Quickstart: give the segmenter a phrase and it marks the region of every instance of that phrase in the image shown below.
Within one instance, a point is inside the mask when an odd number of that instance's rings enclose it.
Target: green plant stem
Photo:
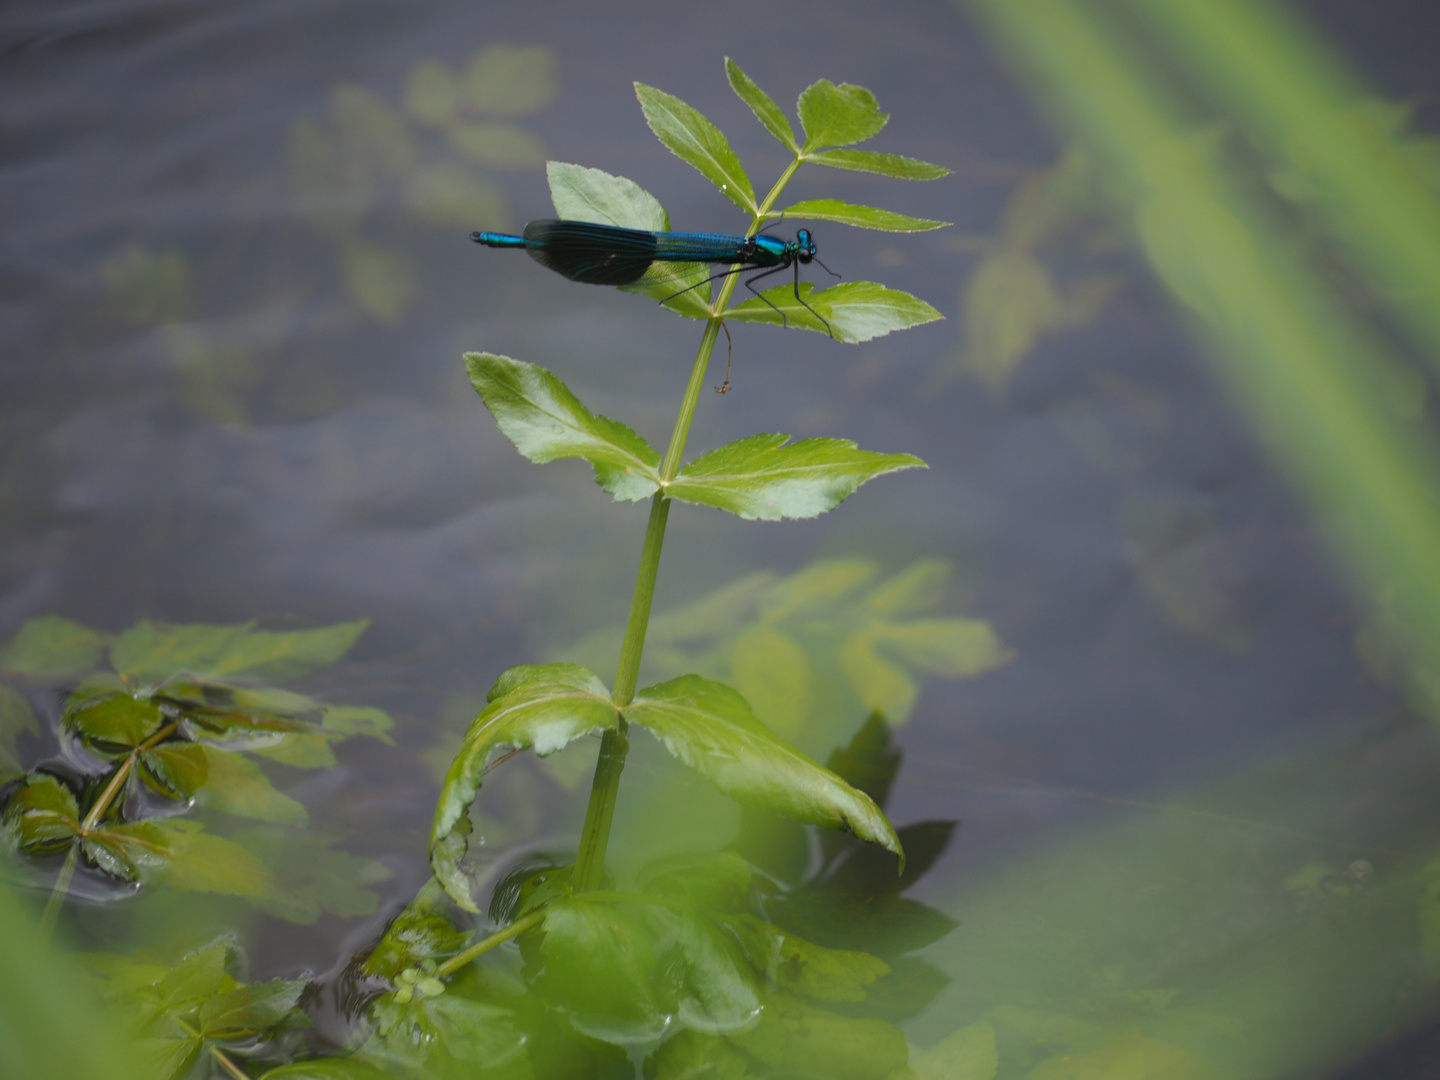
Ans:
[[[544,907],[542,906],[512,923],[508,926],[476,943],[438,966],[435,973],[437,977],[449,976],[484,953],[527,930],[539,922],[544,917]]]
[[[133,771],[140,753],[153,747],[175,732],[180,722],[175,721],[163,727],[143,743],[133,749],[119,766],[79,826],[77,843],[72,844],[49,897],[39,925],[41,940],[49,940],[78,865],[79,840],[97,826]]]
[[[222,1069],[237,1080],[250,1080],[249,1076],[227,1055],[219,1048],[212,1045],[209,1049],[212,1056]]]
[[[690,429],[727,306],[739,274],[727,275],[714,299],[661,468],[662,488],[653,497],[612,698],[621,711],[633,700],[651,610],[670,504],[663,488],[677,477]],[[628,751],[627,723],[622,713],[616,727],[603,735],[572,880],[577,891],[595,890],[601,883],[620,778]],[[775,202],[803,160],[799,155],[790,163],[755,212],[750,229],[752,234],[762,226]]]

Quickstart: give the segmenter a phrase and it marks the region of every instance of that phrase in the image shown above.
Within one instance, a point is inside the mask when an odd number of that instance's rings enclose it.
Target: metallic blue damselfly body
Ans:
[[[644,284],[665,274],[664,264],[685,263],[723,264],[730,268],[670,295],[667,300],[714,280],[753,268],[762,271],[744,281],[748,290],[777,310],[754,286],[755,281],[793,267],[795,298],[830,330],[829,322],[801,298],[799,290],[799,267],[816,261],[816,246],[810,230],[800,229],[792,242],[762,235],[747,236],[713,233],[653,232],[579,221],[544,219],[530,222],[521,235],[476,231],[470,237],[479,244],[499,248],[523,248],[539,263],[571,280],[585,283],[618,286]]]

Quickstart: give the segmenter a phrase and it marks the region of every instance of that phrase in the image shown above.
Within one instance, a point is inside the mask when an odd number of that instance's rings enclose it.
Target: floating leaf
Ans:
[[[893,178],[915,180],[934,180],[950,174],[952,170],[916,159],[894,154],[842,149],[809,154],[805,158],[806,162],[840,168],[849,171],[858,171],[882,175]]]
[[[477,1067],[499,1067],[521,1055],[528,1040],[516,1025],[513,1010],[456,993],[438,980],[426,979],[425,993],[413,984],[402,988],[409,991],[387,994],[373,1002],[370,1011],[376,1025],[375,1034],[362,1050],[362,1055],[385,1065],[395,1064],[407,1074],[428,1077],[461,1077],[475,1074]]]
[[[668,497],[727,510],[747,520],[809,519],[834,508],[865,482],[877,476],[905,468],[925,467],[921,460],[909,454],[886,454],[859,450],[853,441],[830,438],[811,438],[786,446],[790,436],[779,434],[759,434],[719,448],[686,465],[665,491]]]
[[[730,687],[691,674],[642,690],[624,711],[627,720],[651,730],[675,756],[739,802],[760,806],[801,822],[848,830],[897,854],[903,869],[903,853],[890,823],[870,799],[774,736],[754,716],[747,702]]]
[[[599,485],[618,500],[633,501],[647,497],[659,487],[658,467],[661,457],[639,436],[622,423],[591,413],[557,377],[537,365],[487,353],[466,353],[465,360],[470,379],[503,432],[523,455],[538,464],[578,456],[592,463]]]
[[[881,112],[872,93],[865,88],[846,83],[838,86],[827,80],[820,80],[804,90],[799,97],[797,109],[806,137],[803,152],[809,152],[827,146],[844,146],[864,141],[878,134],[888,120],[888,114]]]
[[[439,796],[430,838],[431,866],[453,901],[469,912],[478,912],[457,861],[459,856],[452,845],[443,846],[475,797],[491,752],[500,747],[533,748],[540,757],[556,752],[577,737],[617,725],[616,709],[605,687],[592,672],[573,664],[519,665],[502,674],[489,694],[487,707],[472,721],[461,749],[451,766]]]
[[[645,1060],[644,1076],[655,1080],[742,1080],[751,1075],[747,1069],[748,1059],[721,1037],[684,1029],[667,1041]]]
[[[753,298],[725,311],[725,318],[737,321],[786,325],[827,333],[826,326],[803,304],[808,304],[828,322],[836,339],[848,343],[857,343],[943,318],[932,306],[910,294],[871,282],[844,282],[828,289],[816,291],[811,282],[801,282],[799,288],[803,303],[796,299],[794,285],[782,285],[765,291],[762,298]]]
[[[650,986],[650,972],[655,963],[649,936],[642,926],[612,906],[565,898],[553,900],[545,909],[541,947],[547,971],[547,994],[571,1014],[571,1021],[580,1031],[613,1041],[643,1041],[661,1034],[667,1023]]]
[[[783,145],[792,151],[798,149],[792,128],[787,117],[778,105],[746,75],[734,61],[727,57],[726,62],[727,79],[735,93],[752,111],[761,124]]]
[[[85,852],[105,871],[125,880],[148,880],[163,873],[166,885],[184,891],[209,892],[248,897],[261,896],[276,891],[276,883],[270,871],[250,851],[229,840],[205,832],[199,822],[173,818],[116,825],[86,833]]]
[[[365,960],[362,969],[364,974],[394,981],[401,971],[428,962],[441,961],[455,955],[468,945],[473,935],[457,929],[446,914],[446,894],[433,877],[424,884],[414,900],[390,923],[380,941]]]
[[[836,222],[862,228],[893,232],[913,232],[928,231],[948,226],[949,222],[918,218],[870,207],[848,204],[836,199],[816,199],[794,204],[781,212],[785,217]]]
[[[678,931],[674,938],[667,975],[683,980],[679,993],[678,1018],[687,1028],[714,1032],[737,1031],[751,1026],[761,1011],[761,1001],[757,988],[760,982],[737,943],[708,918],[691,909],[678,913]]]
[[[306,985],[305,980],[274,980],[268,982],[247,984],[209,998],[200,1008],[198,1017],[201,1033],[210,1040],[235,1040],[251,1038],[283,1021],[295,1006]]]
[[[203,746],[207,770],[205,786],[199,793],[201,803],[214,809],[234,815],[283,825],[302,826],[308,822],[308,813],[303,805],[276,790],[257,764],[240,754],[210,746]]]
[[[126,753],[155,735],[165,723],[165,717],[157,703],[148,697],[122,693],[81,703],[80,707],[66,710],[65,725],[78,735],[85,744],[103,754]]]
[[[8,676],[27,676],[39,679],[61,679],[75,677],[96,667],[103,657],[108,635],[57,616],[44,616],[26,620],[9,644],[0,651],[0,670]]]
[[[655,232],[670,232],[669,218],[657,199],[631,180],[591,168],[552,161],[547,163],[547,177],[557,216],[562,219],[584,221]],[[669,309],[688,317],[705,319],[710,317],[709,305],[696,287],[710,275],[710,267],[701,263],[674,263],[652,268],[644,283],[622,287],[622,291],[644,294],[662,302]]]
[[[65,850],[72,843],[80,828],[78,806],[74,794],[56,778],[44,773],[30,773],[11,794],[5,806],[4,821],[17,846],[28,854],[36,855]]]
[[[748,897],[754,875],[750,865],[737,855],[726,852],[713,856],[671,856],[649,864],[638,875],[637,882],[645,892],[655,895],[682,898],[703,908],[729,910],[741,906]]]
[[[171,742],[140,752],[142,778],[147,786],[171,798],[189,799],[206,783],[208,772],[206,748],[195,743]]]
[[[660,141],[677,156],[694,167],[743,211],[754,215],[756,207],[751,182],[722,132],[702,114],[681,100],[660,90],[637,82],[635,88],[647,123]]]

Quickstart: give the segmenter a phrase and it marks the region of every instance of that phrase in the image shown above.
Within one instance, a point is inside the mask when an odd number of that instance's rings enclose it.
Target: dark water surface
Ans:
[[[728,54],[783,106],[819,77],[869,86],[893,119],[871,147],[945,164],[954,175],[919,185],[819,168],[802,171],[790,190],[955,222],[955,228],[907,237],[816,225],[828,266],[927,298],[948,320],[854,347],[770,327],[734,325],[733,391],[701,400],[690,455],[759,430],[853,438],[864,448],[918,453],[931,468],[881,479],[817,522],[758,524],[687,506],[672,514],[656,611],[694,601],[757,570],[790,575],[822,559],[871,560],[876,581],[921,560],[946,560],[954,574],[930,617],[985,619],[1014,657],[972,678],[929,678],[895,738],[907,754],[891,817],[963,819],[954,843],[917,893],[962,921],[928,956],[954,981],[905,1031],[922,1048],[987,1017],[1001,1033],[1001,1076],[1063,1044],[1056,1017],[1081,1017],[1100,1062],[1107,1032],[1163,1030],[1166,1008],[1211,1016],[1251,1075],[1323,1075],[1413,1022],[1425,988],[1413,896],[1400,890],[1349,924],[1345,912],[1438,853],[1433,739],[1355,655],[1359,615],[1302,510],[1271,468],[1138,255],[1092,216],[1046,238],[1042,256],[1062,292],[1100,281],[1095,310],[1035,342],[998,391],[966,372],[965,286],[1027,212],[1015,196],[1065,152],[975,25],[948,3],[618,4],[128,3],[9,4],[0,28],[0,638],[34,615],[58,614],[114,633],[136,622],[374,621],[352,656],[306,687],[321,697],[388,710],[398,744],[345,743],[337,770],[274,775],[339,847],[385,866],[380,914],[407,900],[425,875],[425,840],[445,751],[498,672],[555,656],[624,620],[643,528],[641,507],[611,503],[577,462],[531,467],[502,438],[464,377],[460,353],[483,348],[550,367],[589,405],[664,444],[700,330],[637,296],[573,284],[512,253],[477,249],[466,234],[550,215],[544,157],[627,175],[660,198],[677,229],[741,231],[747,222],[648,132],[630,86],[637,79],[682,97],[721,126],[762,190],[785,161],[723,79]],[[90,910],[77,925],[111,944],[242,917],[257,976],[327,970],[374,934],[379,918],[330,915],[303,927],[187,896]],[[406,108],[406,87],[423,61],[459,69],[491,46],[526,48],[555,71],[555,93],[474,120],[508,127],[469,156]],[[1413,99],[1420,130],[1437,126],[1433,24],[1409,5],[1307,4],[1389,97]],[[673,848],[688,829],[722,843],[735,821],[660,753],[641,747],[622,787],[617,845]],[[480,799],[491,847],[566,842],[583,814],[584,764],[515,762]],[[859,726],[865,709],[852,699],[788,734],[821,758]]]

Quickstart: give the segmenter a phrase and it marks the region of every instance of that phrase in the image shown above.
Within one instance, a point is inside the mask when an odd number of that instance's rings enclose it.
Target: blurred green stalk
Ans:
[[[1368,598],[1386,597],[1388,614],[1420,670],[1440,672],[1440,473],[1433,441],[1419,426],[1403,422],[1384,397],[1385,358],[1340,296],[1299,259],[1297,239],[1257,194],[1231,182],[1217,163],[1218,130],[1180,119],[1179,88],[1168,84],[1176,63],[1143,37],[1144,27],[1123,8],[1064,0],[966,0],[969,7],[1060,123],[1103,168],[1153,268],[1170,293],[1194,316],[1223,376],[1271,453],[1297,485]],[[1168,0],[1164,4],[1137,3],[1194,66],[1209,75],[1248,131],[1280,160],[1286,160],[1286,141],[1312,109],[1323,113],[1341,99],[1304,37],[1288,33],[1274,4],[1241,6],[1224,0]],[[1375,228],[1364,249],[1380,280],[1431,289],[1440,281],[1440,248],[1422,238],[1437,213],[1432,203],[1417,211],[1419,197],[1379,155],[1352,143],[1319,157],[1290,157],[1291,166],[1305,168],[1334,203]]]

